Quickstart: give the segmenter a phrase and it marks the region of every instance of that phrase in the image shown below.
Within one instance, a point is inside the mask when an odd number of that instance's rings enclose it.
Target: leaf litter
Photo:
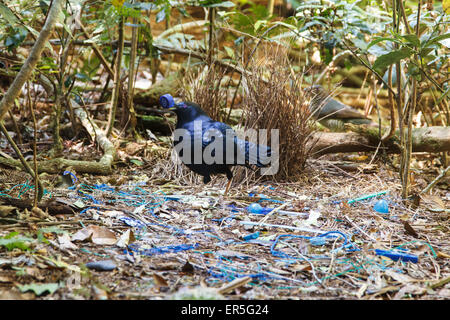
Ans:
[[[405,205],[399,197],[399,183],[382,164],[377,172],[345,175],[322,162],[322,167],[311,173],[308,183],[261,183],[234,187],[226,197],[222,195],[226,181],[219,178],[207,186],[148,179],[128,173],[129,181],[119,186],[100,183],[88,175],[79,177],[73,186],[52,190],[53,194],[69,203],[76,214],[58,216],[56,222],[30,217],[24,222],[9,217],[21,214],[9,208],[0,225],[0,296],[30,299],[186,299],[366,299],[448,299],[450,290],[450,256],[448,215],[445,211],[450,201],[448,194],[421,196],[426,200],[416,207]],[[381,198],[389,205],[389,212],[374,210],[374,206]],[[265,213],[252,213],[248,208],[254,202],[267,209]],[[8,196],[15,197],[19,194],[10,191]]]

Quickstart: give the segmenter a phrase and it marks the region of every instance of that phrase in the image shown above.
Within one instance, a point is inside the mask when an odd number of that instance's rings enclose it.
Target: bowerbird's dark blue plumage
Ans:
[[[165,95],[160,98],[161,105],[175,112],[177,116],[176,130],[180,130],[185,134],[184,136],[174,135],[174,145],[183,163],[192,171],[203,176],[204,183],[211,181],[211,175],[220,174],[225,174],[230,182],[233,176],[231,169],[232,166],[239,165],[249,166],[250,163],[260,167],[266,166],[271,153],[269,147],[263,145],[259,145],[237,138],[233,129],[225,123],[215,121],[208,116],[197,104],[190,102],[183,102],[176,105],[170,95]],[[222,152],[213,148],[211,154],[214,158],[213,162],[206,160],[198,154],[200,150],[195,150],[195,143],[200,146],[202,154],[214,142],[222,142]],[[191,156],[182,153],[187,150]]]

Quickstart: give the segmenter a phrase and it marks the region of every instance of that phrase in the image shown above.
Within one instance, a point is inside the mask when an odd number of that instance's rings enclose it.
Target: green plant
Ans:
[[[35,241],[34,240],[34,239],[22,236],[17,232],[12,232],[7,235],[3,237],[0,237],[0,246],[4,246],[6,249],[10,251],[16,248],[20,249],[25,251],[30,250],[30,244]]]

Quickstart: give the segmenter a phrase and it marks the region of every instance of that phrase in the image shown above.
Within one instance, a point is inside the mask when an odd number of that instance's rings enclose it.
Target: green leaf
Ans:
[[[34,239],[20,236],[18,232],[10,232],[9,234],[3,237],[0,237],[0,246],[2,246],[6,247],[9,251],[15,249],[13,248],[17,248],[25,251],[30,249],[29,247],[29,243],[34,241]]]
[[[364,51],[367,50],[368,46],[365,40],[357,38],[354,38],[351,40],[356,47]]]
[[[347,59],[343,61],[345,62],[344,63],[346,70],[350,70],[353,66],[353,64]]]
[[[234,50],[229,47],[225,46],[224,47],[225,52],[226,50],[227,55],[233,59],[234,59],[235,56],[234,51]]]
[[[380,42],[385,41],[389,41],[394,42],[400,44],[402,44],[403,43],[399,40],[394,38],[386,37],[379,37],[372,41],[367,47],[367,49],[368,49],[374,45]]]
[[[436,103],[437,104],[438,104],[445,98],[449,95],[450,91],[450,86],[439,98]]]
[[[164,20],[165,20],[166,16],[166,12],[163,8],[163,10],[159,11],[156,16],[156,22],[158,23]]]
[[[51,295],[52,294],[59,288],[59,284],[57,283],[45,283],[43,284],[34,283],[30,284],[24,285],[19,285],[18,287],[21,292],[33,291],[37,296],[39,296],[48,291]]]
[[[15,24],[19,23],[19,21],[9,7],[1,3],[0,4],[0,13],[6,21],[10,24],[14,26]]]
[[[294,25],[279,21],[275,21],[274,24],[286,27],[286,28],[291,30],[295,30],[297,29],[295,25],[294,27]]]
[[[435,37],[431,39],[426,42],[425,46],[429,46],[430,45],[435,44],[443,40],[448,39],[450,38],[450,33],[446,33],[448,34],[443,34]]]
[[[29,246],[27,242],[34,239],[22,238],[15,238],[11,239],[0,239],[0,246],[4,246],[10,251],[16,248],[23,250],[29,250]]]
[[[204,7],[214,8],[215,7],[219,7],[230,8],[235,6],[235,4],[231,1],[227,1],[221,2],[215,1],[208,0],[204,1],[200,1],[200,5]]]
[[[425,57],[431,52],[435,49],[433,48],[431,48],[427,47],[429,48],[424,48],[420,50],[419,54],[424,58]]]
[[[373,66],[374,69],[382,69],[387,67],[390,65],[400,61],[401,60],[410,57],[413,53],[414,51],[408,48],[401,48],[401,49],[388,53],[377,58]]]
[[[44,233],[42,230],[38,230],[37,233],[37,239],[39,242],[43,242],[44,243],[49,244],[49,243],[48,239],[45,238]]]
[[[401,37],[404,39],[410,44],[415,47],[419,47],[420,45],[420,41],[418,37],[414,34],[408,34]]]
[[[19,235],[19,233],[15,231],[11,232],[2,238],[6,239],[10,239]]]
[[[55,226],[51,226],[49,227],[45,227],[40,229],[42,232],[47,233],[65,234],[69,232],[66,230],[60,229],[59,227]]]
[[[258,20],[254,25],[254,30],[255,32],[259,30],[261,26],[265,25],[267,24],[267,20]]]
[[[138,166],[142,166],[144,163],[142,161],[135,159],[131,159],[130,162]]]

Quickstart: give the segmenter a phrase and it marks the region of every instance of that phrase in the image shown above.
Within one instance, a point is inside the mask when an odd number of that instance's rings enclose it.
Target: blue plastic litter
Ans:
[[[317,246],[321,246],[326,244],[327,242],[325,237],[316,237],[309,239],[311,245]]]
[[[173,245],[157,247],[147,249],[141,248],[136,244],[132,244],[128,245],[128,250],[132,252],[135,252],[142,255],[149,256],[160,254],[170,253],[174,253],[182,251],[192,250],[198,248],[199,244],[197,243],[196,243],[192,245],[189,244]]]
[[[269,198],[263,194],[248,193],[249,197],[256,197],[260,198],[259,201],[268,201],[276,203],[280,203],[280,204],[284,203],[283,201]]]
[[[67,188],[70,190],[72,190],[76,188],[76,184],[78,181],[78,180],[75,174],[69,171],[64,171],[63,174],[64,175],[70,174],[72,181],[72,182],[73,185]]]
[[[380,213],[386,214],[389,213],[389,209],[388,202],[386,200],[382,199],[376,202],[373,208],[376,211]]]
[[[129,226],[137,228],[143,228],[147,225],[146,224],[139,220],[128,217],[120,217],[119,220],[123,222]]]
[[[258,232],[252,233],[243,237],[243,240],[247,241],[250,240],[257,239],[259,237],[260,233],[259,230]]]
[[[405,262],[409,261],[415,263],[419,262],[418,261],[418,257],[415,255],[399,252],[390,251],[378,249],[376,249],[375,252],[378,255],[385,256],[395,261],[396,261],[400,260]]]
[[[247,211],[254,214],[267,214],[276,208],[263,207],[259,204],[257,203],[253,203],[246,207]],[[300,212],[296,212],[281,210],[278,211],[279,215],[280,214],[297,216],[308,217],[309,215],[308,213]]]
[[[352,204],[352,203],[360,201],[369,199],[382,195],[386,194],[388,191],[389,190],[384,190],[386,191],[383,191],[376,193],[365,195],[362,196],[355,199],[352,199],[347,202],[348,204]]]
[[[159,100],[160,104],[163,108],[172,108],[174,105],[175,107],[175,102],[173,98],[170,94],[165,94],[161,96],[160,96]]]
[[[246,208],[248,212],[256,214],[266,214],[273,210],[272,208],[265,208],[260,205],[261,204],[256,203],[252,203]]]

